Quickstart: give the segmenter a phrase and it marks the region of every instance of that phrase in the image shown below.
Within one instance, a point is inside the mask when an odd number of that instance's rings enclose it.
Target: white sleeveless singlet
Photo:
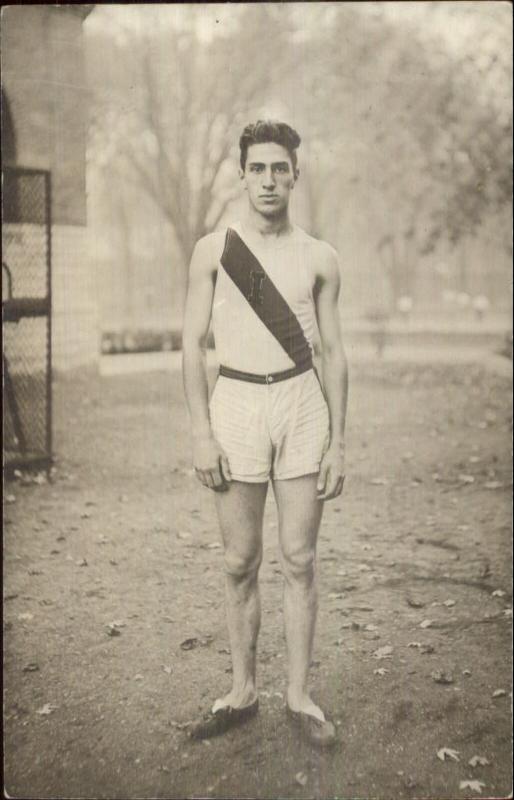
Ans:
[[[213,303],[212,325],[218,362],[230,368],[248,372],[262,374],[287,370],[296,365],[258,316],[242,293],[219,262]],[[291,234],[277,241],[262,243],[256,235],[249,232],[238,222],[230,226],[238,234],[255,256],[298,320],[311,350],[317,328],[313,291],[315,270],[313,264],[318,242],[297,226],[293,226]]]

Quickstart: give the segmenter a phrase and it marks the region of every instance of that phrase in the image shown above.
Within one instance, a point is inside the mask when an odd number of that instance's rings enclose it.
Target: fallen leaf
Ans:
[[[207,545],[207,549],[217,549],[221,548],[221,544],[217,542],[214,542]]]
[[[446,685],[451,684],[454,682],[453,678],[450,674],[440,670],[437,670],[431,673],[432,679],[437,683]]]
[[[42,716],[48,715],[58,708],[58,706],[48,703],[46,703],[40,708],[36,710],[36,713]]]
[[[472,670],[466,669],[462,671],[463,676],[464,675],[469,676],[472,674],[471,671]]]
[[[383,676],[389,672],[390,671],[384,668],[378,668],[373,670],[373,674],[380,675],[378,676]]]
[[[478,755],[474,755],[468,762],[469,765],[473,767],[480,766],[485,766],[490,765],[490,764],[489,760],[485,757],[483,757]]]
[[[375,625],[373,624],[368,624],[364,626],[364,630],[367,631],[377,631],[378,629],[379,628]]]
[[[482,793],[482,788],[485,788],[486,784],[480,781],[476,780],[461,780],[459,786],[460,790],[470,789],[478,793]]]
[[[199,646],[208,646],[213,640],[213,635],[208,634],[203,637],[192,637],[185,640],[180,644],[181,649],[186,651],[191,650]]]
[[[392,657],[393,650],[392,646],[387,645],[377,649],[377,650],[372,653],[372,657],[376,659],[383,659]]]
[[[492,596],[495,597],[501,597],[505,596],[506,592],[500,589],[497,589],[492,592]]]
[[[425,603],[419,599],[408,596],[407,598],[406,596],[406,601],[409,606],[415,608],[420,608],[424,607]]]
[[[494,691],[492,695],[493,698],[501,697],[506,695],[506,690],[502,689],[498,689]]]
[[[165,673],[170,674],[172,673],[172,669],[171,666],[166,665],[162,667]]]
[[[308,779],[304,772],[297,772],[295,776],[295,781],[301,786],[305,786],[307,783]]]
[[[35,662],[28,662],[23,668],[23,672],[32,672],[39,671],[39,665]]]
[[[84,557],[83,559],[76,561],[75,564],[80,567],[84,567],[88,566],[88,563],[86,559]]]
[[[29,575],[34,576],[45,574],[40,570],[34,569],[29,569],[28,572]]]
[[[503,483],[499,481],[491,481],[484,483],[484,488],[488,489],[489,490],[493,490],[501,488],[503,488]]]
[[[183,539],[187,539],[191,537],[191,534],[188,532],[182,531],[178,531],[176,535],[178,539],[185,540]]]
[[[388,483],[387,479],[383,478],[375,478],[370,481],[371,486],[372,485],[378,486],[387,485]]]
[[[433,645],[429,644],[426,644],[421,646],[420,653],[423,654],[430,654],[436,651]]]
[[[449,607],[453,607],[456,603],[456,601],[451,599],[449,599],[443,602],[443,604],[444,606]]]
[[[364,563],[360,563],[362,564],[358,564],[357,567],[360,571],[371,571],[371,567],[368,565]]]
[[[433,620],[426,619],[420,623],[419,627],[423,628],[424,629],[431,627],[433,623]]]
[[[470,475],[465,474],[461,474],[457,477],[461,482],[466,484],[470,484],[474,483],[474,477]]]
[[[5,496],[5,502],[8,504],[12,504],[16,502],[16,498],[14,495],[10,494]]]
[[[459,751],[454,750],[450,748],[443,747],[437,751],[437,758],[444,762],[447,758],[451,759],[455,761],[460,761],[459,757]]]
[[[33,615],[29,612],[25,612],[18,615],[18,620],[21,621],[29,621],[33,619]]]
[[[180,645],[181,649],[184,650],[190,650],[194,648],[198,645],[198,640],[196,637],[192,637],[183,641]]]
[[[141,681],[144,680],[144,676],[143,675],[138,673],[139,674],[134,675],[133,679],[137,681]]]
[[[179,722],[172,720],[170,720],[169,725],[178,729],[178,730],[182,730],[185,729],[191,725],[191,721],[183,722]]]

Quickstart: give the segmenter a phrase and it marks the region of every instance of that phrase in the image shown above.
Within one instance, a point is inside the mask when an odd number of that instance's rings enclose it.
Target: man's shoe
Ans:
[[[312,715],[302,712],[294,712],[287,704],[286,709],[287,715],[297,728],[305,739],[314,746],[321,749],[332,747],[337,742],[335,726],[330,720],[322,721]]]
[[[189,733],[190,738],[197,740],[206,739],[220,735],[235,727],[244,723],[257,714],[259,703],[258,698],[252,704],[243,708],[234,708],[230,706],[224,707],[218,710],[214,714],[211,710],[203,719],[193,725]]]

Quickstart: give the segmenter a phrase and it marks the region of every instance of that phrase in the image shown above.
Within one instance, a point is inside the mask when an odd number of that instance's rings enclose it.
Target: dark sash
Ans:
[[[288,304],[272,281],[255,256],[235,230],[228,228],[221,263],[227,273],[261,320],[296,365],[303,364],[312,360],[311,349],[298,320]]]

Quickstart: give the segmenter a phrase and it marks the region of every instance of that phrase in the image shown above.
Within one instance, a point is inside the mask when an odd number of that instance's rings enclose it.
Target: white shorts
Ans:
[[[232,478],[244,482],[265,482],[269,479],[287,479],[318,472],[321,460],[329,444],[329,416],[327,404],[318,379],[313,369],[299,375],[273,384],[258,384],[219,375],[209,403],[211,423],[214,435],[228,457]]]

